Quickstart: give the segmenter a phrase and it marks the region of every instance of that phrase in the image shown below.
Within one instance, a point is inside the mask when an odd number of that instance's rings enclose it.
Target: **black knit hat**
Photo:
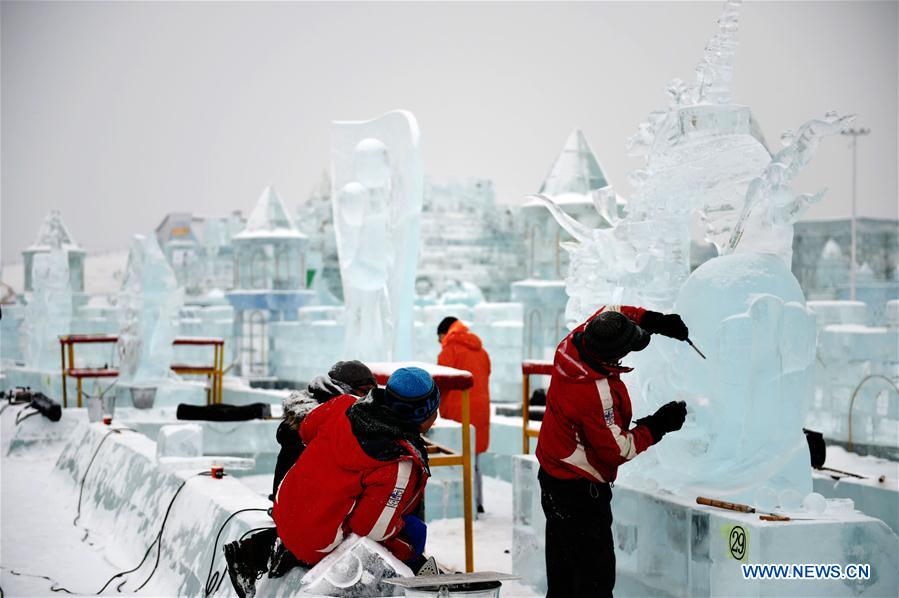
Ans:
[[[377,383],[373,374],[367,366],[358,360],[351,360],[349,361],[339,361],[334,364],[328,372],[328,376],[333,380],[347,384],[354,389],[358,389],[365,386],[375,386]]]
[[[645,348],[649,343],[651,335],[638,326],[631,320],[620,312],[601,312],[589,322],[584,330],[583,341],[584,347],[589,354],[606,361],[617,361],[632,351],[639,351]]]
[[[450,328],[458,319],[452,316],[448,316],[443,319],[438,326],[437,331],[437,335],[443,334],[447,334]]]

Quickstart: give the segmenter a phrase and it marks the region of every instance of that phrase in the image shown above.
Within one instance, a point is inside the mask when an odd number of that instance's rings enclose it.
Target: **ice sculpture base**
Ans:
[[[616,484],[613,490],[613,526],[617,563],[616,595],[705,596],[895,596],[899,587],[899,573],[895,564],[899,558],[899,538],[883,522],[850,509],[842,510],[839,501],[828,501],[828,510],[814,521],[793,521],[779,524],[760,521],[757,515],[700,507],[688,499],[636,490],[623,484]],[[537,473],[539,466],[534,456],[514,457],[513,572],[542,592],[546,587],[544,553],[545,518],[542,511]],[[864,581],[836,580],[743,580],[740,563],[749,564],[782,563],[871,564],[871,578]],[[744,537],[745,547],[732,553],[729,540],[732,534]]]

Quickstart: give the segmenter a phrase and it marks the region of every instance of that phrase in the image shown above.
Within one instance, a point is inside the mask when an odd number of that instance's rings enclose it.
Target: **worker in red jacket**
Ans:
[[[422,368],[406,367],[393,372],[384,389],[376,387],[363,399],[348,395],[338,396],[312,410],[300,425],[300,435],[306,448],[278,487],[272,513],[279,539],[290,553],[303,563],[312,566],[329,554],[352,532],[379,542],[415,571],[424,564],[425,524],[417,514],[430,473],[426,446],[421,436],[436,420],[441,395],[431,376]],[[255,579],[269,568],[268,553],[245,541],[243,545],[236,542],[224,546],[232,582],[240,597],[255,595]],[[265,545],[265,532],[259,532],[259,545]]]
[[[442,349],[437,360],[439,365],[470,372],[473,378],[473,387],[469,390],[470,422],[475,428],[476,433],[474,469],[475,479],[475,498],[478,513],[484,513],[482,476],[478,456],[489,448],[490,420],[490,406],[489,379],[491,371],[490,359],[479,337],[473,333],[457,318],[451,316],[443,319],[438,326],[437,333]],[[450,391],[440,404],[440,417],[462,422],[462,391]]]
[[[582,596],[611,596],[615,580],[615,560],[612,534],[611,489],[619,466],[661,440],[665,433],[681,429],[686,415],[685,402],[672,402],[663,406],[654,414],[631,423],[632,411],[627,389],[619,375],[632,370],[621,365],[620,360],[631,351],[640,351],[648,345],[652,334],[660,334],[680,340],[687,340],[688,330],[678,314],[667,315],[630,306],[605,306],[570,333],[557,348],[536,454],[540,467],[541,502],[546,518],[545,551],[548,589],[547,598]]]

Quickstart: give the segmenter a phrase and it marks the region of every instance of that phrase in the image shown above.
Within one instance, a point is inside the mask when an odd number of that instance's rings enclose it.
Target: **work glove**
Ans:
[[[652,415],[634,421],[636,425],[644,425],[648,427],[653,438],[654,443],[658,443],[666,433],[674,431],[680,430],[686,418],[686,403],[683,401],[672,401],[662,406]]]
[[[652,311],[646,311],[640,321],[640,327],[652,334],[659,334],[682,341],[687,340],[689,333],[688,329],[679,315],[675,314],[664,314]]]

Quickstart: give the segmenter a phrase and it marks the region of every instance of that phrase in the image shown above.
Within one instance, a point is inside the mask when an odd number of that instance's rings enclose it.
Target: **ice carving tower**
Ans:
[[[183,290],[179,288],[174,272],[168,263],[154,235],[149,236],[135,235],[132,241],[124,279],[118,302],[119,306],[120,331],[117,348],[120,364],[120,382],[133,385],[148,384],[158,384],[173,377],[170,369],[174,352],[173,342],[177,334],[177,324],[180,310],[183,304]]]
[[[25,327],[27,334],[27,357],[26,362],[30,368],[44,371],[51,370],[57,371],[60,365],[58,336],[70,333],[73,306],[72,301],[72,289],[70,285],[69,258],[63,248],[58,244],[33,256],[29,277],[32,287],[26,310]]]
[[[25,280],[25,292],[33,291],[33,283],[32,274],[34,258],[38,255],[48,253],[55,249],[61,249],[66,255],[71,290],[75,293],[84,293],[84,264],[85,252],[74,239],[63,221],[59,210],[51,210],[43,221],[33,244],[22,252],[24,264]]]
[[[314,293],[306,288],[306,248],[309,238],[298,230],[274,187],[267,187],[262,193],[250,215],[243,230],[233,237],[234,253],[234,289],[225,295],[235,311],[234,335],[239,347],[239,369],[242,376],[265,378],[272,375],[273,340],[269,334],[272,323],[297,320],[298,309],[313,301]],[[286,355],[294,348],[288,343],[281,348]]]
[[[423,173],[419,145],[419,131],[414,115],[405,111],[393,111],[371,121],[335,122],[332,128],[332,199],[334,222],[346,310],[345,356],[365,360],[398,360],[411,358],[412,311],[418,255],[423,191]]]

